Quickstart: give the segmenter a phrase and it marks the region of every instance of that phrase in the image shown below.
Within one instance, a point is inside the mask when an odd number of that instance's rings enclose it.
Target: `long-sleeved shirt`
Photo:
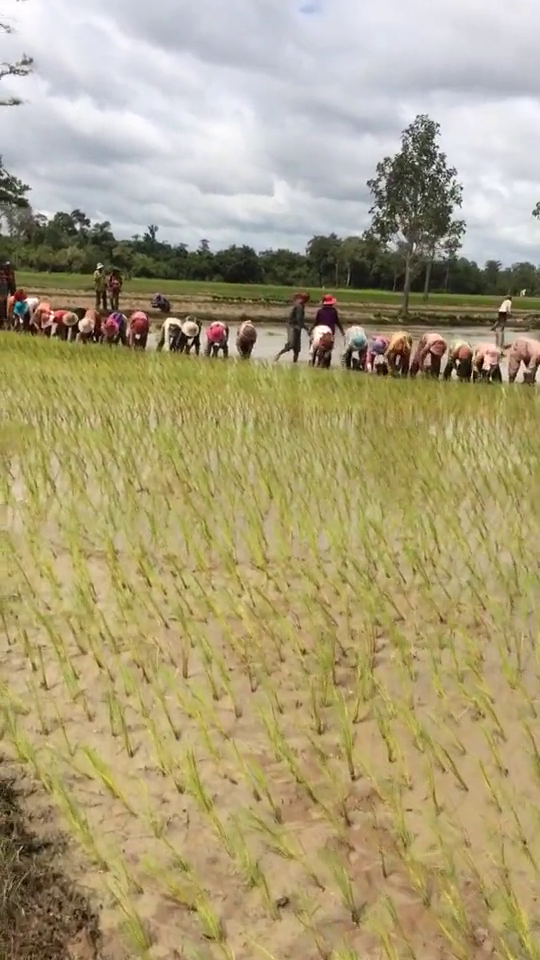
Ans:
[[[6,298],[10,295],[14,295],[16,291],[16,283],[14,271],[11,265],[5,262],[3,263],[0,262],[0,298]]]
[[[173,330],[181,330],[181,322],[179,318],[173,317],[168,317],[164,322],[160,332],[160,336],[156,348],[157,351],[164,351],[169,353]]]
[[[494,344],[487,343],[478,345],[475,350],[473,358],[473,366],[478,372],[483,369],[486,370],[492,369],[500,365],[503,354],[502,350]]]
[[[447,342],[439,333],[428,333],[423,335],[418,344],[413,361],[413,365],[421,370],[427,357],[431,353],[438,357],[442,357],[447,349]]]
[[[296,302],[293,306],[290,313],[288,322],[288,326],[296,330],[300,330],[307,329],[305,319],[305,306],[303,302]]]
[[[332,305],[323,305],[317,312],[314,324],[311,328],[310,333],[311,335],[317,326],[328,326],[334,335],[335,334],[336,327],[344,337],[345,336],[343,327],[341,323],[337,309]]]
[[[450,345],[449,352],[449,359],[455,363],[459,361],[470,360],[473,355],[473,348],[467,341],[461,340],[456,340]]]
[[[523,337],[516,340],[512,345],[508,353],[509,378],[512,382],[517,375],[522,362],[525,366],[526,372],[530,377],[535,377],[537,371],[540,366],[540,341],[530,338]]]

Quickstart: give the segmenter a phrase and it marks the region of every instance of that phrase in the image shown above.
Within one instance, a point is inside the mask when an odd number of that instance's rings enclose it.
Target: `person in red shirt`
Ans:
[[[122,290],[123,280],[120,271],[113,269],[110,273],[108,279],[108,286],[112,312],[119,310],[119,298]]]
[[[145,350],[147,345],[148,337],[150,329],[150,323],[147,314],[142,311],[135,311],[130,318],[128,337],[128,344],[130,348]]]
[[[0,329],[4,328],[7,324],[8,318],[8,298],[15,295],[16,291],[16,283],[14,271],[10,261],[0,261]]]

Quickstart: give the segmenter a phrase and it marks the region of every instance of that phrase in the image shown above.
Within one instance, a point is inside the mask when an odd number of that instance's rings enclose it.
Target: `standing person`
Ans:
[[[491,330],[496,333],[496,341],[497,345],[502,347],[504,344],[504,339],[505,329],[512,313],[512,296],[508,295],[503,301],[499,309],[497,319]]]
[[[337,301],[334,296],[328,294],[323,296],[321,307],[318,310],[316,316],[309,333],[311,337],[318,326],[327,326],[335,337],[336,327],[344,338],[345,334],[336,306]]]
[[[463,382],[470,381],[472,373],[473,347],[467,342],[462,340],[458,340],[453,342],[449,349],[448,359],[443,374],[443,380],[450,380],[453,372],[455,369],[458,379]]]
[[[399,331],[391,335],[385,355],[389,373],[393,376],[398,376],[407,377],[409,373],[413,341],[411,335],[404,331]]]
[[[237,351],[241,359],[250,359],[257,339],[257,331],[252,321],[247,320],[242,323],[237,332],[236,345]]]
[[[97,265],[93,275],[95,290],[95,308],[98,309],[102,308],[105,312],[107,309],[107,279],[104,268],[104,266],[100,261]]]
[[[540,366],[540,341],[530,338],[523,337],[517,339],[510,347],[508,354],[508,375],[509,383],[514,383],[522,363],[525,367],[524,374],[524,383],[531,385],[535,383],[538,370]]]
[[[292,351],[293,355],[293,363],[297,363],[301,350],[301,340],[302,330],[308,330],[305,319],[305,311],[306,305],[309,301],[309,294],[305,293],[297,293],[294,298],[294,302],[289,317],[287,328],[287,339],[284,346],[275,357],[276,362],[285,354]]]
[[[503,352],[501,348],[496,344],[481,344],[475,349],[473,357],[473,382],[480,380],[502,383],[502,373],[500,368]]]
[[[228,354],[229,328],[227,324],[221,321],[214,321],[207,330],[206,338],[205,357],[217,357],[222,350],[224,359],[228,359]]]
[[[368,340],[364,328],[358,325],[355,325],[346,330],[344,349],[341,360],[342,366],[348,369],[365,370],[366,368],[368,349]]]
[[[8,298],[15,295],[17,289],[15,275],[12,265],[8,260],[0,261],[0,329],[4,328],[7,324],[8,318]]]
[[[441,369],[442,359],[447,349],[447,342],[439,333],[426,333],[421,338],[417,346],[410,368],[410,373],[411,377],[415,377],[419,371],[433,378],[438,379]]]
[[[147,345],[148,337],[150,330],[150,324],[148,316],[144,311],[134,311],[131,315],[129,324],[128,339],[128,346],[134,349],[145,350]]]
[[[111,307],[112,311],[119,311],[119,298],[122,290],[123,280],[120,270],[114,269],[110,273],[108,279],[108,288]]]

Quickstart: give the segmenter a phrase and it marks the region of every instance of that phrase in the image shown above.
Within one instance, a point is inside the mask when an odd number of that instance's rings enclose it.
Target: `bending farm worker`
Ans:
[[[79,319],[73,311],[62,310],[58,310],[53,312],[48,322],[51,325],[50,336],[66,341],[70,341],[76,339]]]
[[[449,349],[448,359],[443,374],[443,380],[450,380],[454,369],[460,381],[470,381],[472,373],[473,347],[467,342],[462,340],[457,340],[452,343]]]
[[[160,331],[160,335],[156,347],[157,352],[163,351],[168,352],[173,352],[176,348],[177,341],[181,331],[181,320],[176,317],[168,317],[164,322]]]
[[[388,375],[388,363],[386,357],[386,353],[389,347],[390,339],[386,336],[378,334],[369,342],[366,358],[366,371],[370,373],[374,372],[378,375]]]
[[[366,366],[368,349],[368,340],[364,328],[358,325],[354,325],[348,329],[345,334],[345,338],[344,349],[341,360],[342,366],[348,369],[365,370]]]
[[[171,309],[171,305],[169,300],[161,294],[157,292],[154,296],[151,301],[151,305],[153,309],[157,309],[164,313],[170,313]]]
[[[207,330],[206,336],[205,357],[217,357],[222,350],[224,359],[228,359],[228,351],[229,329],[228,325],[221,321],[214,321]]]
[[[431,377],[438,378],[441,370],[442,359],[447,349],[447,342],[439,333],[427,333],[422,336],[417,346],[410,368],[410,374],[413,378],[419,371]]]
[[[280,357],[289,352],[293,352],[293,362],[297,364],[301,350],[301,339],[302,331],[308,329],[305,320],[305,309],[309,299],[309,294],[305,293],[297,293],[294,298],[294,303],[289,316],[287,328],[287,339],[285,345],[278,353],[275,358],[276,362]]]
[[[473,357],[473,383],[480,379],[492,382],[502,382],[502,375],[500,367],[503,351],[495,344],[481,344],[475,349]]]
[[[409,372],[410,361],[412,349],[412,339],[411,335],[404,331],[399,331],[391,335],[385,355],[389,371],[392,376],[407,376]]]
[[[523,337],[516,340],[510,347],[508,354],[508,377],[510,383],[514,383],[522,363],[524,366],[524,382],[531,385],[535,383],[538,370],[540,366],[540,341],[530,338]]]
[[[201,342],[202,322],[194,316],[187,316],[184,320],[181,326],[180,332],[176,343],[174,349],[181,353],[190,354],[193,348],[196,355],[200,356]],[[228,337],[228,327],[227,329],[227,339]]]
[[[331,364],[331,358],[335,340],[334,333],[330,327],[325,325],[317,325],[313,331],[310,348],[309,359],[309,365],[313,366],[317,365],[322,367],[329,368]]]
[[[149,319],[146,313],[142,311],[134,311],[131,315],[129,325],[128,340],[128,344],[130,348],[142,350],[146,349],[150,327]]]
[[[99,326],[98,316],[97,311],[93,309],[89,309],[79,321],[78,326],[77,341],[84,343],[90,342],[95,339],[96,331]]]
[[[101,329],[101,341],[109,345],[115,345],[120,342],[125,345],[127,344],[127,318],[121,312],[113,312],[106,320]]]
[[[238,353],[241,359],[250,359],[254,347],[257,340],[257,331],[252,321],[248,320],[242,323],[237,332],[236,347]]]

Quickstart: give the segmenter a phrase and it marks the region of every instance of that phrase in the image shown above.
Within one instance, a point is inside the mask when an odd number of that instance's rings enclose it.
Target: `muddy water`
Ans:
[[[265,325],[258,326],[258,338],[253,355],[253,359],[268,361],[272,360],[283,345],[286,337],[286,331],[283,325]],[[494,342],[494,335],[487,324],[485,328],[464,328],[434,327],[430,328],[430,332],[440,332],[449,344],[456,339],[463,339],[474,345],[484,342]],[[426,328],[410,326],[408,330],[416,342],[426,332]],[[233,357],[236,352],[234,347],[238,325],[230,323],[230,341]],[[308,344],[307,334],[304,334],[301,361],[307,362]],[[373,335],[379,332],[386,332],[375,326],[364,325],[367,335]],[[510,343],[524,334],[509,331],[506,335],[506,342]],[[148,349],[154,349],[157,341],[157,335],[152,334],[148,345]],[[292,363],[292,354],[288,353],[281,358],[280,364]],[[341,351],[341,339],[338,334],[335,356],[336,360]],[[525,334],[535,339],[540,339],[540,331],[533,331]],[[506,375],[506,362],[503,362],[503,374]]]

